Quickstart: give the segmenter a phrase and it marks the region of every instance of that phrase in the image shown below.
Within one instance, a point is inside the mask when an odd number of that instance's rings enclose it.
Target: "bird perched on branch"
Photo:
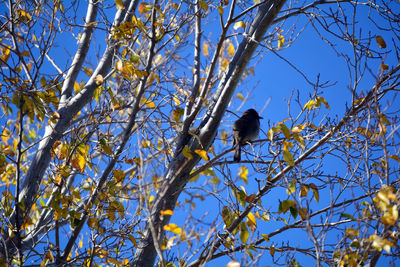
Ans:
[[[255,140],[258,138],[260,127],[260,119],[262,119],[257,112],[253,109],[249,109],[244,112],[242,116],[237,120],[235,122],[233,126],[233,144],[237,146],[235,147],[234,160],[235,162],[239,162],[241,159],[241,147],[247,143]]]

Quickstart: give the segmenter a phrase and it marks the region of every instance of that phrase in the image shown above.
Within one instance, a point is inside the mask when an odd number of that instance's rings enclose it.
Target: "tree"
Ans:
[[[68,6],[66,2],[55,1],[3,3],[1,46],[1,104],[3,108],[0,165],[2,182],[1,217],[1,262],[20,265],[29,264],[102,264],[152,266],[157,262],[162,266],[199,266],[218,258],[229,256],[245,265],[262,260],[294,266],[311,259],[318,266],[325,264],[347,266],[366,264],[373,266],[383,257],[385,261],[398,261],[399,163],[399,106],[396,101],[399,85],[399,3],[387,1],[315,1],[308,4],[275,0],[263,1],[156,1],[149,3],[132,0],[98,1],[89,1],[84,15],[83,2],[77,1]],[[300,92],[289,97],[287,118],[280,121],[271,120],[265,135],[246,148],[247,159],[238,164],[231,161],[231,129],[234,119],[232,109],[246,100],[242,93],[234,94],[240,85],[252,79],[258,63],[269,53],[281,58],[314,89],[310,97]],[[322,94],[335,83],[312,79],[282,54],[293,48],[299,36],[309,27],[344,60],[347,67],[349,96],[345,113],[329,116],[329,102]],[[291,231],[309,241],[288,240],[285,234]],[[198,211],[202,205],[208,205],[211,219]]]

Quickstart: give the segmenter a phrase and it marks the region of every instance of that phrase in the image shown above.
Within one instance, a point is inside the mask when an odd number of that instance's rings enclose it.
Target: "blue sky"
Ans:
[[[292,91],[294,91],[294,99],[299,90],[301,104],[305,104],[315,89],[296,71],[287,63],[271,52],[266,51],[254,70],[256,75],[251,75],[239,85],[236,92],[246,95],[248,91],[253,90],[247,102],[237,111],[237,107],[241,105],[241,100],[235,96],[228,110],[234,112],[239,115],[248,108],[254,108],[262,113],[263,118],[261,127],[263,131],[260,135],[260,139],[266,139],[265,133],[269,130],[269,122],[272,126],[285,119],[289,118],[287,105],[285,100],[289,99]],[[316,35],[314,30],[309,24],[292,45],[277,52],[299,69],[314,83],[320,74],[320,82],[330,81],[331,86],[323,90],[321,94],[330,105],[330,111],[322,106],[320,114],[321,119],[326,115],[333,119],[344,114],[347,105],[351,105],[351,94],[349,90],[349,73],[343,57],[338,56],[326,42]],[[70,32],[66,32],[56,39],[56,45],[49,53],[56,61],[61,69],[66,69],[71,61],[70,57],[75,51],[78,45]],[[194,215],[200,217],[206,214],[205,221],[212,222],[224,205],[210,196],[209,199],[197,203]],[[284,187],[276,187],[262,199],[264,207],[272,212],[278,212],[278,200],[288,199]],[[370,32],[371,36],[380,35],[387,41],[388,51],[393,48],[390,42],[390,36],[383,31],[377,29],[366,16],[367,9],[359,17],[359,25],[364,32]],[[279,244],[284,243],[290,240],[299,245],[309,242],[305,232],[288,231],[270,240]],[[257,192],[257,183],[253,178],[262,179],[266,178],[254,172],[253,165],[247,165],[249,169],[249,184],[246,185],[238,178],[236,186],[244,185],[248,194]],[[206,180],[211,178],[202,176],[198,182],[187,184],[188,192],[202,192],[195,188],[213,190],[213,186]],[[341,173],[343,165],[332,157],[325,162],[325,170]],[[267,223],[260,223],[259,232],[268,233],[282,226],[282,222],[275,222],[271,221]],[[187,214],[184,209],[178,209],[170,221],[179,225],[184,225]],[[368,73],[360,85],[365,91],[372,87],[376,78]],[[219,25],[213,25],[203,34],[212,40],[216,38],[220,30]],[[231,135],[231,127],[236,117],[227,113],[227,120],[223,122],[220,130],[225,129]],[[104,49],[103,42],[105,36],[104,32],[100,32],[95,39],[95,49],[100,48],[100,56]],[[347,42],[337,41],[337,50],[351,54],[352,46]],[[313,265],[313,260],[309,257],[295,256],[302,266]],[[379,72],[380,59],[371,60],[371,72],[376,76]],[[273,265],[269,252],[265,252],[259,266]],[[224,265],[230,260],[226,257],[211,261],[207,266],[215,266]],[[314,208],[324,208],[329,202],[328,196],[321,196],[321,200]],[[218,141],[215,146],[217,154],[230,147],[230,143],[223,145]],[[225,167],[225,171],[236,176],[238,164]],[[301,29],[308,21],[304,17],[295,21],[297,29]],[[89,62],[95,66],[97,62],[96,55],[92,49]],[[390,66],[396,64],[395,58],[389,57],[384,60]],[[56,73],[50,64],[46,63],[48,74]],[[86,10],[79,9],[76,17],[84,17]],[[283,35],[287,34],[287,26],[291,26],[293,22],[288,22],[283,29]],[[296,115],[300,108],[293,105],[292,114]],[[78,81],[88,79],[85,74],[80,74]],[[375,49],[380,50],[373,37],[372,45]],[[216,175],[224,182],[224,177],[216,171]],[[178,200],[183,201],[186,197],[184,192]],[[206,229],[207,225],[198,224],[198,227]],[[112,15],[116,9],[112,8],[108,12]],[[228,159],[232,159],[233,153],[227,155]],[[187,54],[191,57],[193,52],[189,50]],[[190,68],[181,72],[190,73]],[[236,254],[238,261],[241,255]],[[74,31],[75,36],[80,32]],[[260,60],[255,58],[252,62]],[[342,196],[344,200],[348,196]],[[329,236],[332,240],[336,238]]]

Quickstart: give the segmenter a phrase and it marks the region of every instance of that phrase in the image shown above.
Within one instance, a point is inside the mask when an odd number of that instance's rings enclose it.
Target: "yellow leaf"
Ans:
[[[139,5],[138,10],[139,13],[143,14],[148,12],[152,10],[152,5],[149,4],[145,2],[141,2]]]
[[[104,81],[104,79],[102,75],[100,74],[98,74],[94,79],[95,83],[98,85],[102,84]]]
[[[152,195],[150,196],[148,202],[149,200],[149,204],[151,204],[153,201],[155,197],[153,196],[155,195]]]
[[[193,154],[192,156],[191,151],[187,145],[186,144],[182,151],[182,153],[184,156],[185,157],[189,159],[193,159]]]
[[[83,66],[83,71],[87,76],[91,76],[93,72],[94,71],[90,68]]]
[[[246,27],[245,23],[242,21],[238,21],[234,24],[233,28],[236,30],[239,28],[241,28],[245,29]]]
[[[51,262],[55,261],[54,260],[54,257],[51,251],[48,251],[45,256],[45,258],[49,260]]]
[[[248,182],[247,178],[248,174],[248,170],[246,166],[242,166],[239,168],[239,172],[238,175],[244,182],[246,185]]]
[[[247,216],[249,222],[251,222],[250,225],[248,224],[251,230],[253,231],[256,229],[253,230],[252,228],[253,225],[255,229],[256,228],[257,224],[255,216],[250,212],[249,212]],[[250,226],[251,224],[252,226]]]
[[[123,65],[122,60],[118,60],[118,61],[115,66],[115,68],[117,71],[121,73],[122,71],[123,73]]]
[[[244,94],[238,93],[237,92],[236,97],[237,97],[242,101],[246,100],[245,99],[243,95]]]
[[[10,137],[10,131],[8,129],[4,128],[2,134],[2,136],[1,137],[4,144],[8,144],[7,143]]]
[[[269,236],[266,234],[261,234],[261,235],[266,242],[269,242]]]
[[[305,126],[300,124],[298,125],[297,125],[290,130],[295,134],[298,134],[303,130]]]
[[[394,226],[396,223],[398,219],[398,210],[397,205],[393,205],[393,206],[389,208],[387,212],[384,213],[381,219],[382,223],[386,225],[390,225]]]
[[[170,231],[176,234],[180,234],[182,233],[182,229],[175,224],[174,223],[170,223],[170,224],[164,226],[163,229],[166,231]]]
[[[173,211],[168,209],[169,210],[162,210],[160,211],[161,215],[173,215],[174,214]]]
[[[308,101],[304,106],[303,109],[307,109],[311,110],[314,106],[314,102],[315,104],[314,100],[312,100]]]
[[[218,11],[221,17],[223,14],[223,7],[222,6],[218,6]]]
[[[285,40],[284,36],[283,36],[280,34],[278,34],[278,49],[281,49],[283,47]]]
[[[149,148],[151,146],[151,142],[148,140],[141,142],[143,148]]]
[[[205,42],[204,41],[202,47],[203,51],[203,55],[206,57],[209,57],[209,53],[208,49],[209,47],[207,43]]]
[[[233,56],[235,52],[235,48],[233,44],[230,42],[229,43],[227,49],[227,50],[229,57],[232,57]]]
[[[0,66],[3,62],[7,62],[8,59],[11,51],[10,48],[10,46],[4,46],[2,50],[2,54],[0,56]]]
[[[382,49],[386,48],[386,43],[382,37],[378,35],[377,37],[376,35],[376,41],[380,48]]]
[[[174,94],[173,99],[174,104],[178,106],[181,105],[181,102],[176,94],[175,96]]]
[[[204,150],[199,149],[195,149],[195,153],[199,155],[203,160],[208,161],[209,159],[209,158],[206,151]]]
[[[146,104],[147,107],[150,108],[155,108],[156,106],[154,102],[152,101],[147,101]]]
[[[86,160],[84,156],[78,153],[73,155],[71,161],[71,165],[72,167],[78,169],[82,174],[83,172],[86,164]]]
[[[116,4],[116,8],[119,10],[121,10],[125,9],[124,4],[122,0],[114,0]]]
[[[83,240],[82,238],[79,242],[79,247],[82,248],[83,246]]]
[[[74,87],[74,92],[77,93],[80,91],[80,86],[78,82],[76,81],[75,80]]]

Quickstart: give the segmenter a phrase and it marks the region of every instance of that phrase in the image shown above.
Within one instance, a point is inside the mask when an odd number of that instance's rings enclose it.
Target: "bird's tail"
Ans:
[[[241,148],[239,144],[237,144],[235,150],[234,156],[234,160],[235,162],[239,162],[241,159]]]

